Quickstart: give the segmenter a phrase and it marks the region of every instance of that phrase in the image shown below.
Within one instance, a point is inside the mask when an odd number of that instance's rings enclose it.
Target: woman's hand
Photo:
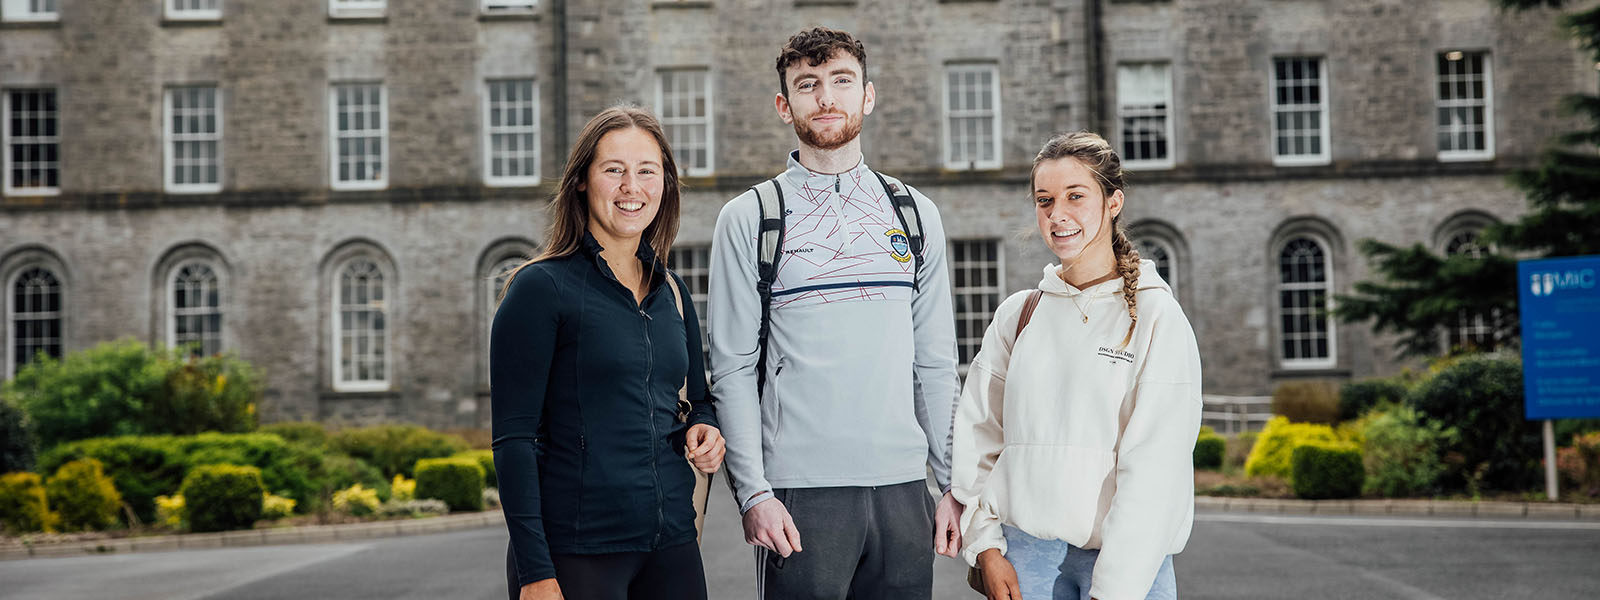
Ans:
[[[716,427],[704,424],[697,424],[689,429],[686,436],[686,455],[700,472],[709,474],[714,473],[718,470],[725,454],[725,441]]]
[[[983,551],[978,558],[978,566],[981,570],[988,600],[1022,600],[1020,586],[1014,568],[998,549],[993,548]]]
[[[556,579],[550,578],[525,585],[520,589],[519,600],[565,600]]]

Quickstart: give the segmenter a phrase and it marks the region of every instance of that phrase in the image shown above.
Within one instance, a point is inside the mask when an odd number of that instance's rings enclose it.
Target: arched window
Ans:
[[[1456,325],[1447,329],[1446,351],[1452,351],[1459,348],[1468,350],[1491,351],[1495,348],[1494,328],[1488,315],[1463,312],[1458,315]],[[1463,256],[1476,260],[1486,257],[1490,251],[1490,247],[1481,240],[1481,229],[1463,229],[1449,236],[1445,244],[1446,257]]]
[[[6,366],[8,377],[24,366],[34,361],[40,353],[59,360],[63,354],[63,325],[64,289],[60,278],[51,269],[41,266],[33,266],[19,270],[7,285],[7,319],[11,344],[10,360]]]
[[[1285,367],[1331,367],[1335,361],[1333,332],[1328,313],[1329,291],[1331,287],[1330,257],[1326,244],[1317,238],[1305,235],[1295,235],[1282,244],[1278,253],[1279,280],[1278,293],[1280,328],[1280,357]]]
[[[1146,237],[1137,239],[1136,246],[1142,258],[1153,261],[1158,275],[1166,282],[1171,289],[1173,296],[1177,298],[1178,288],[1176,265],[1176,251],[1164,240],[1152,237]]]
[[[183,348],[190,356],[208,356],[222,352],[222,311],[220,278],[216,268],[210,263],[203,261],[188,261],[181,264],[172,271],[169,288],[170,308],[167,321],[167,337],[169,345]]]
[[[365,391],[387,389],[389,376],[388,327],[386,299],[389,295],[384,271],[374,259],[358,255],[342,264],[337,270],[334,278],[333,317],[333,376],[335,389],[343,391]]]

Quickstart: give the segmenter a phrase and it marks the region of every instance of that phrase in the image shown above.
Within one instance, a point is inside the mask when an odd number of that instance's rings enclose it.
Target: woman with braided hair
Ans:
[[[1192,451],[1201,418],[1200,363],[1192,328],[1151,261],[1142,261],[1120,226],[1126,182],[1117,153],[1097,134],[1079,132],[1051,137],[1034,160],[1029,186],[1040,236],[1059,262],[1046,267],[1038,289],[1016,293],[1001,304],[968,371],[953,430],[952,493],[966,507],[962,519],[963,557],[982,572],[979,586],[990,600],[1128,600],[1177,598],[1171,556],[1183,549],[1190,533],[1193,513]]]

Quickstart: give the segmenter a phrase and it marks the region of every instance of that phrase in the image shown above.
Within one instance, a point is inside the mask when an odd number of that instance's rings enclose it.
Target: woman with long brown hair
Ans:
[[[705,599],[707,590],[696,538],[693,468],[709,474],[717,469],[725,450],[706,383],[698,321],[683,282],[663,265],[677,231],[680,198],[677,166],[657,120],[642,108],[618,107],[601,112],[586,125],[573,148],[551,207],[551,219],[544,253],[513,271],[490,333],[494,450],[502,503],[510,536],[507,563],[508,588],[512,599]]]

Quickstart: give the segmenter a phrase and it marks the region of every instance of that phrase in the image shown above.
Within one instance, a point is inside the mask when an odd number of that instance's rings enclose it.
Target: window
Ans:
[[[1279,296],[1281,347],[1280,357],[1285,367],[1327,367],[1334,365],[1333,338],[1328,312],[1330,282],[1329,256],[1324,243],[1307,235],[1290,238],[1282,247],[1278,255],[1279,277]]]
[[[1158,275],[1171,288],[1173,296],[1177,296],[1178,287],[1174,265],[1177,255],[1166,241],[1153,238],[1142,238],[1137,241],[1137,248],[1142,259],[1151,260],[1154,264]]]
[[[1003,263],[998,240],[951,241],[950,250],[953,294],[959,362],[963,366],[969,364],[979,350],[991,318],[1003,298],[1001,278]]]
[[[709,294],[710,246],[680,246],[672,248],[668,264],[673,271],[683,279],[694,305],[702,335],[702,347],[704,354],[704,363],[709,371],[709,332],[707,326],[707,305]]]
[[[993,65],[954,65],[946,67],[945,88],[945,167],[952,169],[992,169],[1001,167],[1000,146],[1000,98],[997,67]]]
[[[494,318],[502,299],[502,294],[513,271],[528,260],[523,255],[510,255],[502,258],[491,265],[485,279],[488,285],[487,295],[488,303],[484,328],[485,357],[489,357],[490,343]],[[490,361],[486,358],[484,362],[485,382],[488,382],[488,366]]]
[[[0,4],[0,16],[5,21],[24,22],[58,21],[59,17],[57,5],[57,0],[3,0]]]
[[[166,0],[166,15],[167,19],[184,20],[220,20],[222,16],[221,11],[221,0]]]
[[[170,192],[214,193],[221,190],[221,148],[222,122],[217,87],[182,87],[167,90],[165,112],[165,187]]]
[[[711,81],[707,68],[662,70],[658,73],[657,110],[665,133],[673,150],[681,172],[686,175],[697,176],[711,175],[714,167],[714,129],[712,117],[712,100]]]
[[[21,269],[8,285],[8,302],[7,311],[11,349],[7,375],[14,375],[17,370],[34,361],[41,352],[50,357],[60,359],[63,354],[63,287],[59,278],[49,268],[35,266]]]
[[[383,16],[386,6],[386,0],[329,0],[329,16],[339,18],[356,18],[379,17]]]
[[[382,189],[387,183],[386,161],[387,148],[386,114],[383,85],[371,83],[334,85],[330,94],[330,128],[333,132],[332,141],[332,156],[333,188],[339,190]]]
[[[170,280],[170,305],[167,334],[169,345],[182,348],[191,356],[209,356],[222,352],[222,325],[221,290],[217,268],[205,262],[192,261],[183,263],[174,270]]]
[[[1298,165],[1327,164],[1330,160],[1328,145],[1329,136],[1326,69],[1321,58],[1307,57],[1291,57],[1273,59],[1272,102],[1274,163],[1280,165]]]
[[[385,274],[374,260],[358,257],[347,262],[336,272],[333,328],[334,388],[341,391],[369,391],[386,389],[388,384],[388,347]]]
[[[1440,160],[1487,160],[1493,157],[1493,124],[1492,81],[1488,56],[1485,52],[1450,51],[1437,55],[1437,84],[1438,150]]]
[[[3,93],[5,119],[0,121],[4,140],[4,194],[9,195],[53,195],[59,192],[60,179],[57,99],[55,90],[8,90]]]
[[[1496,343],[1492,321],[1499,321],[1483,314],[1471,314],[1464,312],[1458,316],[1456,325],[1448,329],[1446,350],[1451,351],[1458,348],[1481,351],[1491,351],[1495,349]],[[1490,253],[1490,247],[1481,241],[1481,230],[1471,229],[1457,232],[1446,241],[1446,257],[1463,256],[1475,260],[1483,259]]]
[[[485,181],[490,185],[536,185],[539,179],[539,155],[538,86],[530,79],[488,81],[485,111]]]
[[[1173,123],[1169,113],[1172,99],[1169,65],[1165,63],[1119,64],[1117,74],[1118,113],[1120,124],[1121,154],[1125,165],[1134,168],[1169,168],[1173,166],[1169,143],[1173,133]]]
[[[528,11],[537,7],[537,0],[483,0],[482,7],[485,12],[515,12]]]

